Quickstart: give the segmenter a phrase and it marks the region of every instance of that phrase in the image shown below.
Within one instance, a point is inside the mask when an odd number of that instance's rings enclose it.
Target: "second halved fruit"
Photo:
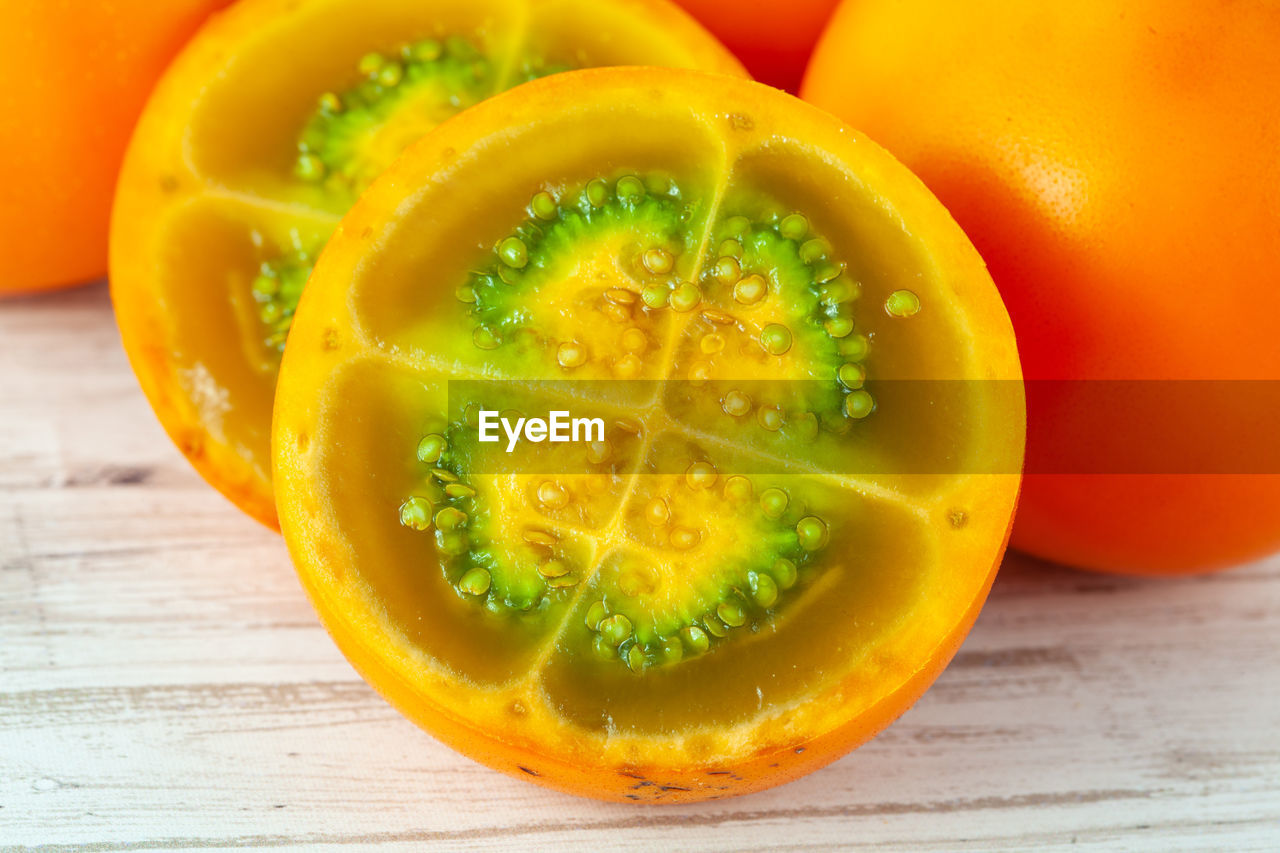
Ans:
[[[206,479],[257,520],[275,525],[268,447],[271,409],[279,360],[297,302],[312,265],[336,224],[362,189],[413,140],[469,105],[528,80],[573,68],[603,65],[667,65],[742,75],[741,67],[711,36],[664,0],[242,0],[199,32],[162,80],[139,125],[120,181],[112,232],[111,285],[123,341],[144,391],[171,438]]]

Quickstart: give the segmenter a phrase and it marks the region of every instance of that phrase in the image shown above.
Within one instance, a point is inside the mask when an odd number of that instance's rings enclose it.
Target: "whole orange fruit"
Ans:
[[[798,90],[808,59],[839,0],[793,0],[784,6],[771,3],[744,4],[738,0],[676,0],[679,4],[716,36],[738,57],[757,80],[794,93]]]
[[[1280,4],[1258,0],[1082,0],[1078,2],[851,0],[839,8],[807,72],[803,95],[879,141],[915,170],[950,209],[983,254],[1011,312],[1028,380],[1072,380],[1030,389],[1029,468],[1013,539],[1015,546],[1045,558],[1094,569],[1156,573],[1204,570],[1238,562],[1280,548],[1280,479],[1271,465],[1224,474],[1198,460],[1230,448],[1240,459],[1274,445],[1275,417],[1241,418],[1259,387],[1228,380],[1280,380],[1280,49]],[[1123,473],[1126,449],[1138,451],[1161,447],[1171,464],[1162,473]],[[1209,390],[1218,402],[1191,417],[1164,417],[1149,392],[1169,404]],[[1173,380],[1160,390],[1135,384],[1133,395],[1099,393],[1090,380]],[[1097,436],[1105,436],[1118,457],[1096,465]],[[1037,471],[1035,460],[1048,456],[1063,464]]]
[[[209,13],[231,0],[20,0],[0,4],[0,162],[4,167],[0,199],[0,292],[37,290],[79,283],[105,274],[107,264],[107,230],[116,177],[131,130],[152,85],[174,53]]]

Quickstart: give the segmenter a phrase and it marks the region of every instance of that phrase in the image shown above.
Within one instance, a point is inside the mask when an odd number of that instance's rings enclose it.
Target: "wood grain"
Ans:
[[[1010,556],[981,619],[954,663],[919,704],[874,742],[830,767],[783,788],[736,800],[686,807],[626,807],[578,800],[508,778],[455,755],[400,717],[359,680],[322,631],[299,590],[281,543],[202,484],[156,426],[120,351],[104,286],[0,304],[0,848],[18,850],[224,849],[249,847],[351,850],[486,849],[878,849],[952,850],[1073,846],[1121,850],[1280,850],[1280,558],[1195,580],[1151,581],[1093,576]]]

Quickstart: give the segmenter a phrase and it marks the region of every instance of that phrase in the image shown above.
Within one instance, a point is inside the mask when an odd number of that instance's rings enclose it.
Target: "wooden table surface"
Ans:
[[[283,543],[204,486],[162,434],[135,383],[119,345],[104,285],[0,304],[0,850],[95,850],[272,847],[308,849],[617,849],[897,848],[947,850],[1070,846],[1130,850],[1280,850],[1280,557],[1208,577],[1155,582],[1090,575],[1010,556],[977,625],[952,665],[918,704],[878,739],[835,764],[790,785],[748,797],[694,806],[620,806],[576,799],[514,780],[460,757],[404,720],[357,677],[320,627],[295,581]]]

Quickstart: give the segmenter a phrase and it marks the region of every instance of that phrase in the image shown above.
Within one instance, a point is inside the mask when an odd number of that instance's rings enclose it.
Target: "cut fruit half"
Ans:
[[[274,450],[282,527],[303,583],[335,640],[367,679],[404,713],[461,752],[514,775],[574,793],[610,799],[680,801],[738,794],[786,781],[835,759],[901,714],[943,669],[976,616],[1002,555],[1018,490],[1025,423],[1021,379],[1011,326],[981,260],[942,206],[890,155],[827,115],[770,88],[729,78],[656,69],[599,69],[543,79],[468,110],[431,133],[370,188],[336,230],[309,282],[284,358],[275,413]],[[546,423],[510,441],[511,424]],[[567,442],[550,442],[557,411]]]
[[[354,198],[409,144],[451,115],[502,90],[566,69],[606,65],[669,65],[743,76],[742,68],[713,38],[665,0],[242,0],[199,32],[161,81],[136,131],[120,181],[112,230],[111,285],[123,340],[143,390],[172,439],[207,481],[264,524],[276,526],[269,462],[270,415],[279,360],[300,293],[319,251]]]

